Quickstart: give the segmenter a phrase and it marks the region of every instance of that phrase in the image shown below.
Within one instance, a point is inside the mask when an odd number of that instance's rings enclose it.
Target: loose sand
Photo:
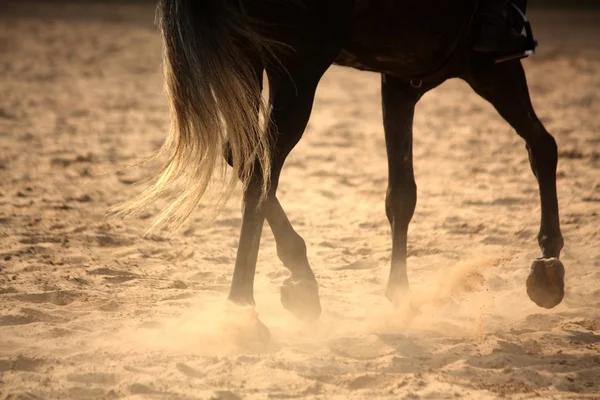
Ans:
[[[133,183],[157,170],[157,163],[119,173],[96,176],[138,160],[159,147],[169,126],[160,70],[161,43],[152,25],[152,5],[45,5],[22,3],[0,14],[0,398],[20,399],[155,398],[441,398],[600,398],[600,57],[598,13],[531,12],[531,17],[543,47],[525,64],[537,113],[559,142],[558,188],[565,245],[563,260],[567,269],[565,302],[552,311],[540,309],[528,300],[524,286],[530,260],[540,254],[536,242],[540,210],[537,189],[522,141],[486,102],[477,97],[463,82],[452,80],[425,97],[418,107],[415,125],[415,166],[420,199],[410,228],[409,269],[412,292],[404,307],[394,312],[383,295],[390,257],[390,235],[382,201],[387,187],[378,75],[335,67],[324,76],[306,135],[290,157],[281,180],[280,198],[295,226],[307,241],[310,259],[320,284],[324,313],[319,321],[308,324],[297,321],[279,305],[278,287],[288,274],[277,258],[271,231],[264,229],[255,289],[259,318],[271,329],[272,343],[255,343],[256,318],[250,310],[232,309],[225,300],[231,278],[240,222],[239,201],[233,201],[215,223],[204,229],[196,215],[169,241],[159,233],[141,239],[159,205],[140,218],[122,222],[103,218],[107,209],[140,191]]]

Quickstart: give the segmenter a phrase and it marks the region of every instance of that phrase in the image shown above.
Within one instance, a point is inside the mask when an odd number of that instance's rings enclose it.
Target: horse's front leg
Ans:
[[[382,75],[382,96],[384,125],[389,174],[386,201],[386,212],[392,231],[392,256],[390,274],[386,292],[386,296],[395,304],[401,301],[408,288],[407,267],[407,230],[416,205],[417,194],[413,168],[412,154],[412,130],[415,105],[421,96],[405,82],[389,75]]]
[[[543,256],[533,261],[527,283],[527,292],[531,300],[539,306],[552,309],[562,301],[564,294],[564,267],[558,258],[563,245],[563,239],[560,228],[556,185],[557,147],[555,140],[547,131],[536,115],[531,103],[524,71],[520,63],[516,61],[483,68],[474,68],[468,80],[476,92],[489,101],[526,142],[531,168],[538,181],[541,204],[541,223],[538,240]]]

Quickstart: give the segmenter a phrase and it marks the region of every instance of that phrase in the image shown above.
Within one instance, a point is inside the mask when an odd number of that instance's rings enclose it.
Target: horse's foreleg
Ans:
[[[533,261],[527,283],[527,291],[531,300],[541,307],[552,308],[560,303],[564,295],[564,267],[558,259],[563,245],[563,240],[560,229],[556,184],[557,148],[555,140],[547,131],[536,115],[531,103],[524,71],[519,61],[497,65],[485,70],[474,69],[468,80],[474,90],[493,105],[501,115],[517,132],[525,140],[532,170],[538,181],[541,204],[541,223],[538,240],[543,256]]]
[[[407,83],[391,76],[382,75],[382,92],[383,114],[389,174],[386,201],[386,213],[391,226],[392,234],[392,257],[390,273],[386,295],[392,302],[397,303],[408,288],[407,267],[406,263],[407,253],[407,230],[416,205],[417,194],[413,168],[412,154],[412,132],[414,109],[419,96]]]

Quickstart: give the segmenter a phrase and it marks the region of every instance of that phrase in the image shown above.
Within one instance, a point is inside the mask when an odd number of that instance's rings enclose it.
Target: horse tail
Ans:
[[[221,172],[219,189],[217,207],[222,206],[234,189],[237,179],[241,179],[244,186],[248,186],[257,166],[260,170],[262,199],[268,190],[270,171],[270,150],[268,134],[260,127],[259,112],[264,112],[259,81],[247,55],[261,55],[268,50],[267,40],[259,35],[251,26],[235,0],[160,0],[157,10],[157,19],[164,45],[164,70],[167,94],[170,102],[171,124],[170,132],[158,155],[171,150],[171,157],[155,179],[153,185],[116,212],[123,215],[140,212],[159,197],[172,196],[170,204],[162,210],[153,224],[173,229],[181,225],[192,212],[206,192],[216,172]],[[234,170],[231,178],[226,178],[225,151]]]

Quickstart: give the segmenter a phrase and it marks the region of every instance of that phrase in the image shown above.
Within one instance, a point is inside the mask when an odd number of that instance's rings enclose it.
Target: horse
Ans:
[[[564,243],[560,229],[556,184],[557,144],[536,115],[531,102],[524,70],[519,58],[498,63],[492,54],[473,52],[469,45],[473,36],[473,21],[478,5],[477,0],[446,1],[442,0],[299,0],[281,1],[255,0],[160,0],[157,9],[157,20],[164,44],[164,71],[171,113],[171,130],[163,148],[173,154],[155,182],[125,208],[125,213],[138,210],[175,187],[181,188],[169,206],[162,210],[156,222],[175,228],[187,218],[205,193],[220,166],[232,166],[232,177],[221,181],[223,199],[231,194],[231,186],[240,179],[243,187],[242,225],[228,300],[238,305],[254,307],[253,284],[262,229],[266,219],[274,235],[278,257],[292,275],[283,282],[280,293],[282,305],[300,319],[315,320],[321,313],[318,285],[308,260],[306,243],[293,227],[276,195],[280,174],[286,158],[301,138],[309,120],[316,89],[323,74],[333,64],[380,73],[385,142],[388,160],[388,185],[384,207],[391,227],[391,266],[385,295],[397,305],[408,291],[407,260],[407,231],[416,205],[417,191],[413,170],[412,130],[415,107],[421,97],[448,79],[458,78],[467,82],[476,93],[489,102],[525,142],[532,170],[538,182],[541,205],[541,224],[537,238],[542,255],[532,261],[526,283],[528,297],[539,306],[550,309],[559,304],[564,296],[564,267],[559,258]],[[267,104],[262,102],[263,76],[266,72],[270,97]]]

